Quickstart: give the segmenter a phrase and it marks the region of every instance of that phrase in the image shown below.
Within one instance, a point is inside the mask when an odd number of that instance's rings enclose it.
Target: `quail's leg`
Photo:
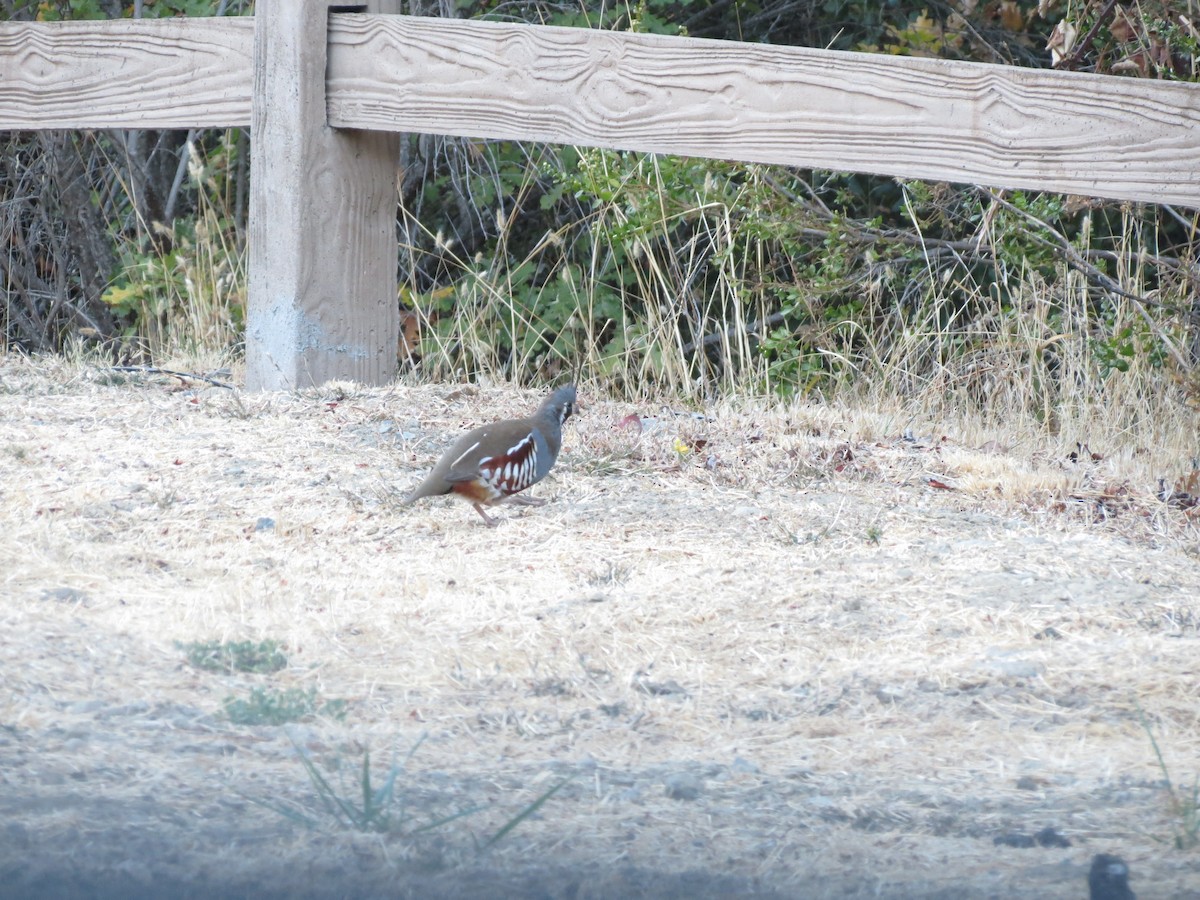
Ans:
[[[498,523],[498,520],[488,515],[487,514],[480,503],[477,502],[473,504],[475,509],[489,527],[496,527]]]

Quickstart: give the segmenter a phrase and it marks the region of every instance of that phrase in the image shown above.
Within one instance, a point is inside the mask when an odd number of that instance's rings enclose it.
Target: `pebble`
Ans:
[[[697,799],[703,791],[703,783],[694,776],[684,773],[668,776],[665,782],[665,792],[667,797],[672,799],[692,801]]]
[[[59,587],[43,590],[40,598],[44,601],[55,601],[65,603],[73,603],[86,604],[90,598],[87,592],[79,589],[68,587]]]

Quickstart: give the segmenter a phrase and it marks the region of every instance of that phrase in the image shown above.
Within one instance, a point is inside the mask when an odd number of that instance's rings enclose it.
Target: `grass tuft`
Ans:
[[[221,642],[216,640],[191,642],[184,644],[176,643],[184,651],[189,664],[196,668],[212,672],[230,674],[241,672],[246,673],[271,674],[285,668],[288,662],[279,642],[269,639],[261,641]]]
[[[1200,778],[1194,779],[1190,787],[1179,787],[1172,777],[1158,742],[1139,703],[1137,707],[1139,721],[1151,743],[1157,764],[1163,776],[1167,798],[1167,810],[1172,822],[1172,835],[1171,844],[1178,850],[1190,850],[1200,845]]]
[[[251,689],[249,697],[245,700],[231,696],[224,699],[225,714],[233,724],[246,726],[279,725],[300,721],[316,715],[337,719],[344,718],[347,708],[346,700],[334,700],[318,703],[316,688],[307,689],[292,688],[280,690],[257,687]]]
[[[320,827],[323,822],[357,832],[386,834],[411,839],[444,827],[452,822],[493,808],[491,804],[473,805],[446,813],[433,812],[426,804],[424,816],[413,811],[414,803],[403,789],[402,779],[410,762],[427,737],[422,735],[399,763],[394,753],[382,781],[373,780],[370,749],[363,749],[361,761],[354,766],[355,776],[353,780],[347,778],[339,756],[330,765],[336,779],[331,780],[308,752],[292,740],[315,794],[315,804],[305,805],[280,801],[253,801],[277,812],[290,820],[311,828]],[[539,811],[549,799],[570,781],[570,777],[560,780],[511,817],[498,829],[485,839],[473,838],[477,853],[488,850],[510,835],[517,827]]]

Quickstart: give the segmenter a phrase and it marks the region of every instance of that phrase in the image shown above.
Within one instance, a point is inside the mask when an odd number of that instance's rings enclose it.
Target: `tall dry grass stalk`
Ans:
[[[867,348],[859,362],[862,378],[835,384],[829,394],[844,401],[900,410],[909,416],[957,423],[965,436],[1009,442],[1048,438],[1067,448],[1079,443],[1100,453],[1126,456],[1145,472],[1183,471],[1200,465],[1200,386],[1194,361],[1186,360],[1187,324],[1182,314],[1165,311],[1186,309],[1190,301],[1182,288],[1174,298],[1151,288],[1144,250],[1154,237],[1142,234],[1128,210],[1123,217],[1127,243],[1118,249],[1117,259],[1143,261],[1120,270],[1114,279],[1130,297],[1098,289],[1083,273],[1060,263],[1053,282],[1024,266],[1010,270],[999,258],[996,265],[1009,287],[1010,303],[1003,303],[983,285],[947,282],[924,298],[914,316],[896,314],[889,324],[866,336]],[[1105,355],[1104,335],[1131,334],[1120,369],[1113,366],[1111,345]],[[975,295],[970,320],[956,319],[965,290]],[[1161,307],[1150,311],[1137,297],[1152,297]]]
[[[135,236],[118,239],[123,270],[103,297],[108,304],[136,322],[136,333],[131,336],[147,358],[161,364],[177,359],[229,357],[241,343],[246,293],[246,254],[224,182],[228,179],[227,158],[235,152],[236,137],[227,131],[216,152],[227,159],[216,165],[207,160],[195,142],[189,142],[187,173],[196,201],[194,215],[177,218],[171,225],[138,220]]]
[[[402,268],[413,276],[401,289],[401,299],[412,306],[424,336],[419,371],[434,380],[480,376],[525,382],[556,376],[565,370],[609,384],[613,392],[632,397],[664,392],[703,398],[764,383],[768,369],[748,326],[766,317],[774,304],[767,292],[753,289],[753,260],[742,255],[728,197],[716,200],[698,196],[692,205],[680,206],[655,157],[641,156],[634,164],[605,151],[578,151],[589,180],[613,185],[612,200],[581,209],[575,221],[545,232],[518,255],[506,257],[507,248],[518,245],[514,232],[530,227],[526,220],[496,212],[496,254],[466,259],[442,233],[433,234],[412,210],[402,210],[402,233],[413,237],[401,243]],[[452,287],[423,292],[414,275],[434,256]],[[544,186],[544,172],[531,165],[525,169],[515,205]],[[680,223],[686,223],[687,239],[677,243]],[[492,193],[499,195],[503,186],[498,177]]]

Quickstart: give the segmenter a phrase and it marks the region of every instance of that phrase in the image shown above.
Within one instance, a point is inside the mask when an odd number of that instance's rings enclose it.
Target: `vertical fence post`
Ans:
[[[249,243],[249,289],[246,330],[246,380],[248,389],[295,389],[343,377],[377,385],[394,376],[399,322],[396,294],[396,175],[399,141],[397,134],[333,129],[326,124],[326,68],[328,11],[398,12],[399,0],[372,0],[358,7],[336,6],[324,0],[257,0],[255,20]]]

